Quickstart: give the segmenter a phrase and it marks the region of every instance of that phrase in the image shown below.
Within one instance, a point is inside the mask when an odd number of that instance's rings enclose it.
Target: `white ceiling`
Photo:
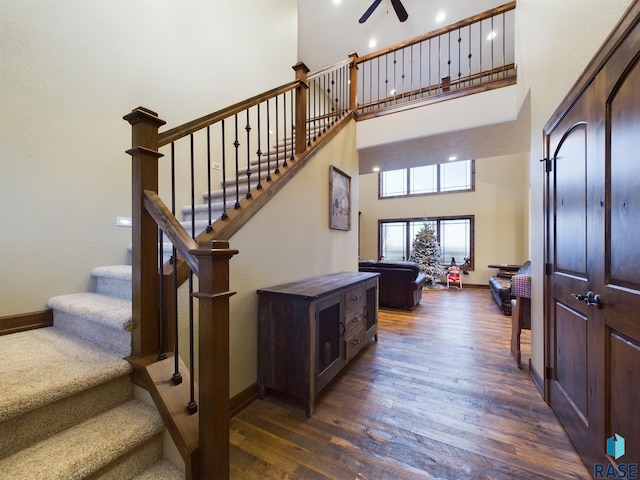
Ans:
[[[504,4],[507,0],[401,0],[409,15],[407,22],[400,23],[389,0],[383,0],[365,24],[359,24],[358,20],[371,4],[372,0],[298,0],[298,58],[314,71],[345,59],[352,52],[364,55],[456,22]],[[525,104],[517,121],[467,130],[397,142],[360,151],[361,171],[369,171],[372,163],[384,168],[398,168],[404,166],[415,166],[417,151],[444,151],[448,144],[464,145],[469,158],[480,158],[529,151],[529,114]],[[443,11],[446,19],[441,23],[436,22],[436,15]],[[376,38],[377,44],[373,49],[368,46],[372,38]]]
[[[389,0],[383,0],[365,24],[359,24],[358,20],[371,4],[373,0],[342,0],[338,3],[334,0],[298,0],[298,57],[313,71],[346,59],[349,53],[355,52],[362,56],[371,52],[420,35],[507,3],[509,0],[401,0],[409,15],[407,22],[400,23]],[[437,23],[435,17],[441,11],[446,14],[443,23]],[[371,50],[368,45],[371,38],[377,39],[377,46]]]

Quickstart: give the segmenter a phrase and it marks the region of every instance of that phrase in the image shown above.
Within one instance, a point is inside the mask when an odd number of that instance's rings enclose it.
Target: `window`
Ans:
[[[380,220],[379,225],[380,236],[379,249],[380,255],[386,260],[406,260],[410,257],[412,244],[418,232],[425,223],[431,225],[435,232],[441,247],[441,263],[449,266],[452,256],[458,264],[462,264],[465,258],[471,258],[471,269],[473,269],[474,248],[473,244],[474,232],[474,216],[459,216],[454,217],[438,217],[426,219]]]
[[[430,194],[448,192],[473,191],[474,187],[474,160],[466,160],[442,164],[421,166],[381,172],[379,177],[380,181],[379,197],[382,198]]]

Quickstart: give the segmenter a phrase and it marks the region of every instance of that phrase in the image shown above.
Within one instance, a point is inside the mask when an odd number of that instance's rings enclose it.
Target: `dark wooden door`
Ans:
[[[626,455],[618,461],[626,463],[640,463],[640,379],[640,59],[640,32],[630,51],[626,51],[626,55],[634,55],[630,63],[624,54],[606,70],[619,78],[619,82],[607,89],[608,96],[605,134],[606,146],[605,221],[604,284],[602,288],[604,305],[601,311],[605,327],[605,388],[606,392],[605,431],[606,438],[616,433],[626,438]]]
[[[550,365],[549,401],[582,457],[593,463],[598,454],[591,439],[602,434],[598,430],[598,411],[602,409],[602,393],[598,389],[598,370],[604,358],[604,349],[598,339],[602,324],[597,307],[588,305],[579,297],[594,288],[597,281],[597,268],[592,261],[592,252],[597,250],[596,226],[591,194],[596,176],[589,162],[588,143],[591,122],[587,120],[588,106],[584,101],[575,107],[549,135],[549,144],[552,159],[548,178],[549,186],[548,204],[549,240],[548,260],[550,271],[547,310],[550,322],[549,367]]]
[[[640,463],[640,416],[636,414],[640,399],[640,217],[640,29],[638,25],[640,10],[637,5],[612,35],[618,40],[608,42],[587,70],[592,75],[578,82],[575,95],[545,128],[549,172],[546,185],[546,249],[547,275],[545,305],[547,357],[548,400],[589,469],[598,463]],[[626,454],[616,459],[607,455],[607,439],[616,434],[625,439]]]

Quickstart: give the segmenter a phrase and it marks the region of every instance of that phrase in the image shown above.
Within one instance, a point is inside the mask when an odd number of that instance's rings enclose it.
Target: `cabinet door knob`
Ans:
[[[361,340],[359,339],[355,339],[352,343],[353,345],[357,345],[361,343]]]
[[[350,299],[353,301],[358,301],[360,298],[360,296],[355,296]]]
[[[355,317],[352,319],[352,323],[358,323],[359,321],[359,317],[355,316],[357,317]]]

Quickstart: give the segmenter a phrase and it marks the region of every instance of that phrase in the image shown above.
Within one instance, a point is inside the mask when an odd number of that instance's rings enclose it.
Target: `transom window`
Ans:
[[[406,168],[381,172],[379,176],[380,182],[379,198],[383,198],[430,194],[448,192],[472,191],[474,187],[474,160],[465,160],[440,164]]]
[[[441,250],[441,264],[449,265],[453,257],[458,265],[462,265],[465,258],[471,258],[471,265],[470,270],[474,268],[473,257],[474,247],[473,243],[474,235],[474,216],[441,217],[434,217],[427,220],[419,219],[379,220],[379,253],[386,260],[406,260],[410,258],[412,244],[417,234],[425,223],[431,226],[436,234]]]

